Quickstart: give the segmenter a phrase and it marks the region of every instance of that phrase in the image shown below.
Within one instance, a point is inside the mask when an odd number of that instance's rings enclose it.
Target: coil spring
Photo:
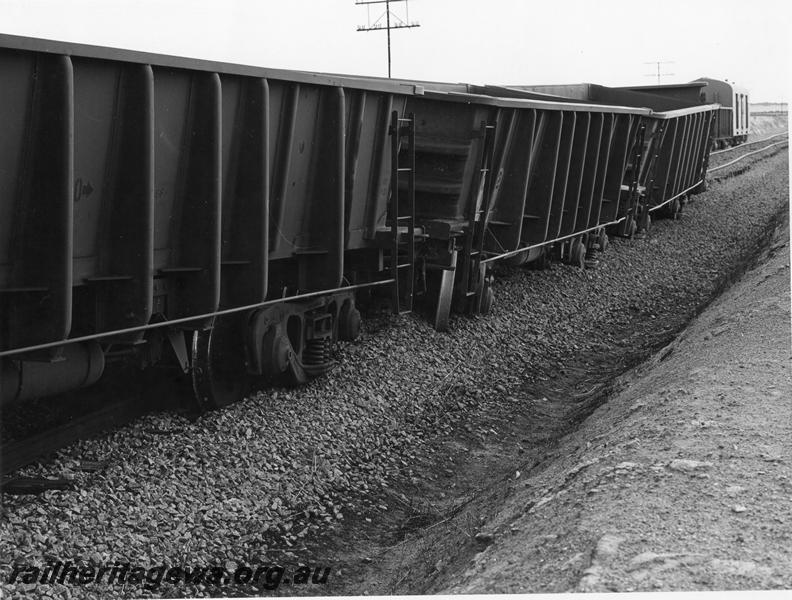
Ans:
[[[303,351],[303,365],[316,366],[326,364],[330,359],[330,337],[326,337],[308,340]]]

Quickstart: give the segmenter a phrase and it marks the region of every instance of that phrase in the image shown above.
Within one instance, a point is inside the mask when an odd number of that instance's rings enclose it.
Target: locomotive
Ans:
[[[439,331],[448,327],[449,313],[486,314],[494,303],[493,265],[500,260],[541,265],[550,254],[584,268],[607,246],[609,235],[632,236],[658,212],[676,216],[686,197],[702,187],[719,106],[600,86],[540,93],[526,88],[393,80],[279,70],[0,35],[0,124],[0,401],[4,406],[93,385],[114,361],[149,370],[164,364],[178,367],[191,383],[199,410],[221,407],[270,382],[298,384],[323,373],[331,366],[333,343],[358,337],[361,325],[360,303],[384,294],[395,314],[423,311]]]
[[[750,121],[749,98],[747,89],[730,82],[710,78],[702,77],[685,84],[670,84],[624,88],[623,89],[673,97],[692,104],[698,102],[704,104],[711,104],[715,103],[720,105],[716,118],[715,128],[712,138],[712,149],[720,149],[744,143],[748,138]]]

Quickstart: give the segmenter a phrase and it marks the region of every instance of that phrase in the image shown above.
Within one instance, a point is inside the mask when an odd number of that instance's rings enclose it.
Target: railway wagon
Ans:
[[[410,87],[383,82],[341,80],[311,74],[246,67],[0,35],[0,332],[2,404],[50,395],[97,382],[109,361],[133,360],[142,367],[171,361],[191,376],[197,400],[204,407],[222,405],[239,397],[249,379],[284,377],[298,383],[328,368],[331,341],[357,337],[360,321],[354,290],[379,283],[384,253],[376,232],[386,227],[390,176],[391,120],[402,119]]]
[[[557,101],[578,102],[583,100],[628,106],[648,107],[653,110],[647,126],[651,134],[644,137],[645,166],[637,174],[637,187],[640,198],[636,225],[639,229],[648,228],[651,222],[650,213],[660,211],[668,216],[676,217],[690,194],[705,190],[710,147],[720,112],[720,105],[694,103],[685,95],[658,95],[629,89],[613,88],[592,84],[571,84],[565,85],[521,86],[482,86],[487,93],[530,98],[551,98]]]
[[[597,239],[604,245],[605,226],[624,224],[632,214],[629,194],[621,193],[629,163],[634,162],[638,133],[651,111],[644,109],[513,99],[443,90],[425,83],[424,94],[408,98],[408,111],[416,115],[416,218],[431,244],[428,249],[439,276],[428,283],[439,309],[434,313],[435,325],[442,328],[450,305],[460,312],[487,312],[492,302],[492,266],[495,261],[511,257],[514,261],[541,260],[552,245],[572,261],[581,265]]]
[[[711,148],[715,149],[738,145],[746,141],[749,133],[750,118],[748,90],[730,82],[703,77],[686,84],[665,84],[624,88],[620,89],[649,93],[653,95],[675,98],[685,102],[690,106],[702,104],[721,104],[720,108],[717,112]]]
[[[655,148],[657,165],[651,181],[647,182],[645,221],[651,212],[662,210],[663,214],[676,219],[682,207],[691,194],[696,194],[706,190],[706,176],[713,132],[719,110],[717,105],[706,105],[662,113],[658,117],[661,121]]]

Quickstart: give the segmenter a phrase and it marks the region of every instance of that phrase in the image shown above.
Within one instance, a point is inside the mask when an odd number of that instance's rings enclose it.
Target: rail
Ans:
[[[778,133],[763,139],[745,143],[737,146],[733,146],[728,148],[712,152],[709,154],[712,156],[732,151],[739,148],[764,142],[776,138],[780,136],[787,136],[789,132],[785,131],[784,132]]]
[[[768,149],[788,142],[787,140],[783,140],[769,145],[762,148],[758,150],[744,154],[728,162],[709,169],[708,172],[711,173],[727,167],[732,165],[747,157],[757,154],[764,151]]]

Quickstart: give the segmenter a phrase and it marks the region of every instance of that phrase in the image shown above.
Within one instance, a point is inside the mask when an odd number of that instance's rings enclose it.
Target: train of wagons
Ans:
[[[335,340],[355,340],[361,329],[360,303],[386,300],[395,314],[421,310],[440,331],[448,327],[449,313],[486,314],[494,302],[493,267],[497,261],[539,266],[551,255],[584,268],[607,246],[609,235],[629,236],[648,226],[655,212],[676,216],[688,195],[702,189],[722,104],[664,92],[591,86],[478,86],[285,71],[0,35],[0,397],[3,406],[77,389],[97,382],[111,363],[123,363],[143,370],[165,364],[185,372],[200,410],[221,407],[241,397],[253,385],[301,383],[328,370]]]

